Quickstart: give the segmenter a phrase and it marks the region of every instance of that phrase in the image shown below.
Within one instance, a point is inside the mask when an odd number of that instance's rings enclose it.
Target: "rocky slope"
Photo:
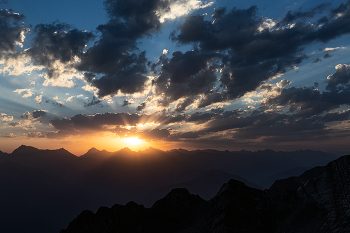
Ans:
[[[327,219],[333,232],[350,232],[350,155],[339,158],[329,163],[326,167],[326,172],[316,178],[310,180],[297,191],[298,196],[304,199],[313,200],[327,209]]]
[[[324,224],[327,213],[326,209],[320,205],[314,202],[302,201],[292,194],[286,192],[276,191],[264,191],[248,187],[244,183],[231,179],[228,183],[224,184],[216,196],[210,200],[206,201],[195,195],[191,194],[185,189],[174,189],[164,198],[159,200],[150,208],[146,208],[142,205],[131,202],[123,206],[119,205],[115,205],[111,208],[101,207],[95,214],[90,211],[84,211],[70,223],[67,229],[60,231],[65,233],[144,232],[237,232],[264,232],[268,233],[275,232],[328,232],[329,226]]]

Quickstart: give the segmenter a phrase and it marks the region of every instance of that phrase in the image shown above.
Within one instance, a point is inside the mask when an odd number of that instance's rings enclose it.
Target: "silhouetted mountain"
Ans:
[[[304,172],[304,173],[297,177],[293,176],[285,179],[279,179],[275,181],[269,189],[272,190],[296,190],[300,188],[303,185],[310,180],[320,176],[326,171],[326,166],[318,166],[311,169]]]
[[[229,173],[238,175],[245,178],[250,181],[262,186],[264,184],[259,182],[264,178],[289,170],[299,167],[307,167],[322,166],[339,157],[335,155],[318,151],[302,150],[291,152],[276,152],[272,150],[267,150],[254,152],[244,151],[232,151],[202,150],[186,151],[187,156],[183,156],[187,161],[187,163],[195,164],[203,170],[207,170],[214,169],[223,170]],[[171,153],[177,152],[180,153],[179,150],[172,150]],[[277,179],[286,178],[276,176]],[[268,188],[271,184],[262,187]]]
[[[9,166],[10,170],[6,170],[4,166],[0,166],[1,170],[11,175],[3,177],[11,177],[7,183],[0,186],[0,190],[18,190],[15,195],[8,195],[12,192],[0,192],[0,199],[7,201],[0,209],[0,215],[5,217],[0,219],[0,225],[5,229],[11,229],[14,221],[9,221],[10,216],[22,216],[16,219],[16,229],[26,229],[25,233],[44,233],[54,231],[47,228],[33,227],[42,225],[43,218],[48,223],[44,226],[49,226],[52,220],[52,229],[59,225],[63,227],[68,225],[68,213],[78,213],[83,209],[97,210],[99,206],[110,206],[116,203],[125,204],[133,200],[141,200],[146,194],[150,194],[145,200],[149,205],[154,201],[164,195],[162,187],[168,187],[167,192],[178,185],[184,186],[208,199],[214,195],[219,185],[233,178],[242,180],[247,177],[257,180],[278,172],[302,166],[304,161],[308,165],[321,163],[325,158],[330,160],[336,156],[320,152],[319,160],[316,154],[309,153],[302,156],[311,156],[313,160],[301,159],[293,160],[292,154],[284,152],[262,151],[256,152],[242,151],[238,152],[207,150],[188,151],[184,150],[174,150],[166,152],[150,148],[144,151],[134,152],[126,148],[116,152],[100,151],[96,149],[89,150],[85,155],[78,157],[63,149],[53,150],[41,150],[26,146],[21,146],[12,153],[0,155],[0,162],[11,162],[17,166]],[[54,217],[47,213],[57,208],[59,214]],[[16,181],[12,180],[17,173],[26,175],[20,176]],[[247,179],[243,181],[253,186]],[[30,173],[40,174],[31,177]]]
[[[306,199],[310,199],[323,206],[327,209],[327,223],[330,225],[333,232],[350,232],[350,161],[350,155],[343,156],[327,164],[326,170],[322,175],[310,180],[297,190],[297,195]]]
[[[138,202],[141,203],[147,207],[150,206],[157,200],[164,196],[173,189],[178,188],[186,188],[190,192],[194,194],[198,195],[207,200],[211,199],[216,193],[223,183],[227,182],[228,180],[233,179],[238,180],[244,182],[247,186],[260,189],[264,189],[256,184],[250,182],[243,178],[239,176],[230,174],[226,172],[219,170],[209,170],[211,171],[206,171],[202,173],[194,179],[185,182],[174,184],[159,188],[139,199]]]
[[[263,187],[271,187],[271,186],[276,180],[285,179],[293,176],[294,177],[298,176],[302,174],[309,169],[313,168],[314,167],[305,166],[301,167],[295,167],[295,168],[280,172],[279,172],[267,177],[265,177],[262,179],[255,182]]]
[[[6,161],[8,157],[8,154],[1,151],[0,152],[0,163]]]
[[[186,189],[174,189],[162,199],[158,201],[150,208],[131,202],[123,206],[115,205],[111,208],[101,207],[95,214],[90,211],[84,211],[76,218],[60,233],[91,233],[122,232],[172,232],[218,232],[222,233],[231,232],[264,232],[268,233],[293,232],[329,232],[329,225],[323,221],[327,219],[327,209],[311,201],[299,199],[285,192],[273,191],[263,191],[246,186],[242,181],[231,180],[224,184],[216,196],[208,201],[189,193]]]
[[[101,151],[93,147],[89,150],[88,151],[88,152],[83,155],[80,156],[80,158],[89,158],[102,159],[102,160],[107,158],[113,155],[115,153],[113,152],[109,152],[105,150],[103,150]]]

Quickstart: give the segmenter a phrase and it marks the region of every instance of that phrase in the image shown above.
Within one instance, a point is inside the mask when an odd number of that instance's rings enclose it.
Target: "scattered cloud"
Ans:
[[[3,135],[0,137],[7,138],[16,138],[16,137],[13,133],[9,133],[4,135]]]
[[[32,96],[35,94],[29,89],[17,89],[14,91],[12,91],[21,95],[23,93],[22,97],[25,98],[27,98]]]
[[[124,100],[122,107],[123,106],[127,106],[135,102],[134,101],[133,99],[128,99],[130,100]]]
[[[335,50],[342,49],[346,49],[346,47],[336,47],[332,48],[328,47],[324,49],[325,52],[334,51]]]
[[[13,121],[14,117],[13,119],[13,116],[6,116],[8,115],[4,113],[0,113],[0,121],[6,122]]]

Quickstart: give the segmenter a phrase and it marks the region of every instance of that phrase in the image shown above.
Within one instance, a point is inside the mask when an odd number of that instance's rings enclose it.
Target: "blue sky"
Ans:
[[[0,150],[10,151],[22,144],[46,148],[65,147],[76,153],[82,153],[92,146],[114,150],[125,146],[123,139],[133,137],[141,138],[144,142],[133,149],[141,149],[150,146],[162,149],[183,148],[207,148],[237,150],[244,149],[253,150],[271,148],[276,150],[317,149],[339,153],[348,153],[350,76],[349,43],[350,2],[340,1],[201,1],[197,0],[167,1],[154,0],[134,1],[111,0],[101,1],[42,1],[28,2],[9,0],[0,2],[1,13],[0,50]]]

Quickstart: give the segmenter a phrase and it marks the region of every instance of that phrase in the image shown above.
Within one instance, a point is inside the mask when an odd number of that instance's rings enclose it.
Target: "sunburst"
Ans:
[[[138,137],[129,137],[124,139],[128,144],[133,145],[138,145],[142,143],[143,142],[142,140],[137,138]]]

